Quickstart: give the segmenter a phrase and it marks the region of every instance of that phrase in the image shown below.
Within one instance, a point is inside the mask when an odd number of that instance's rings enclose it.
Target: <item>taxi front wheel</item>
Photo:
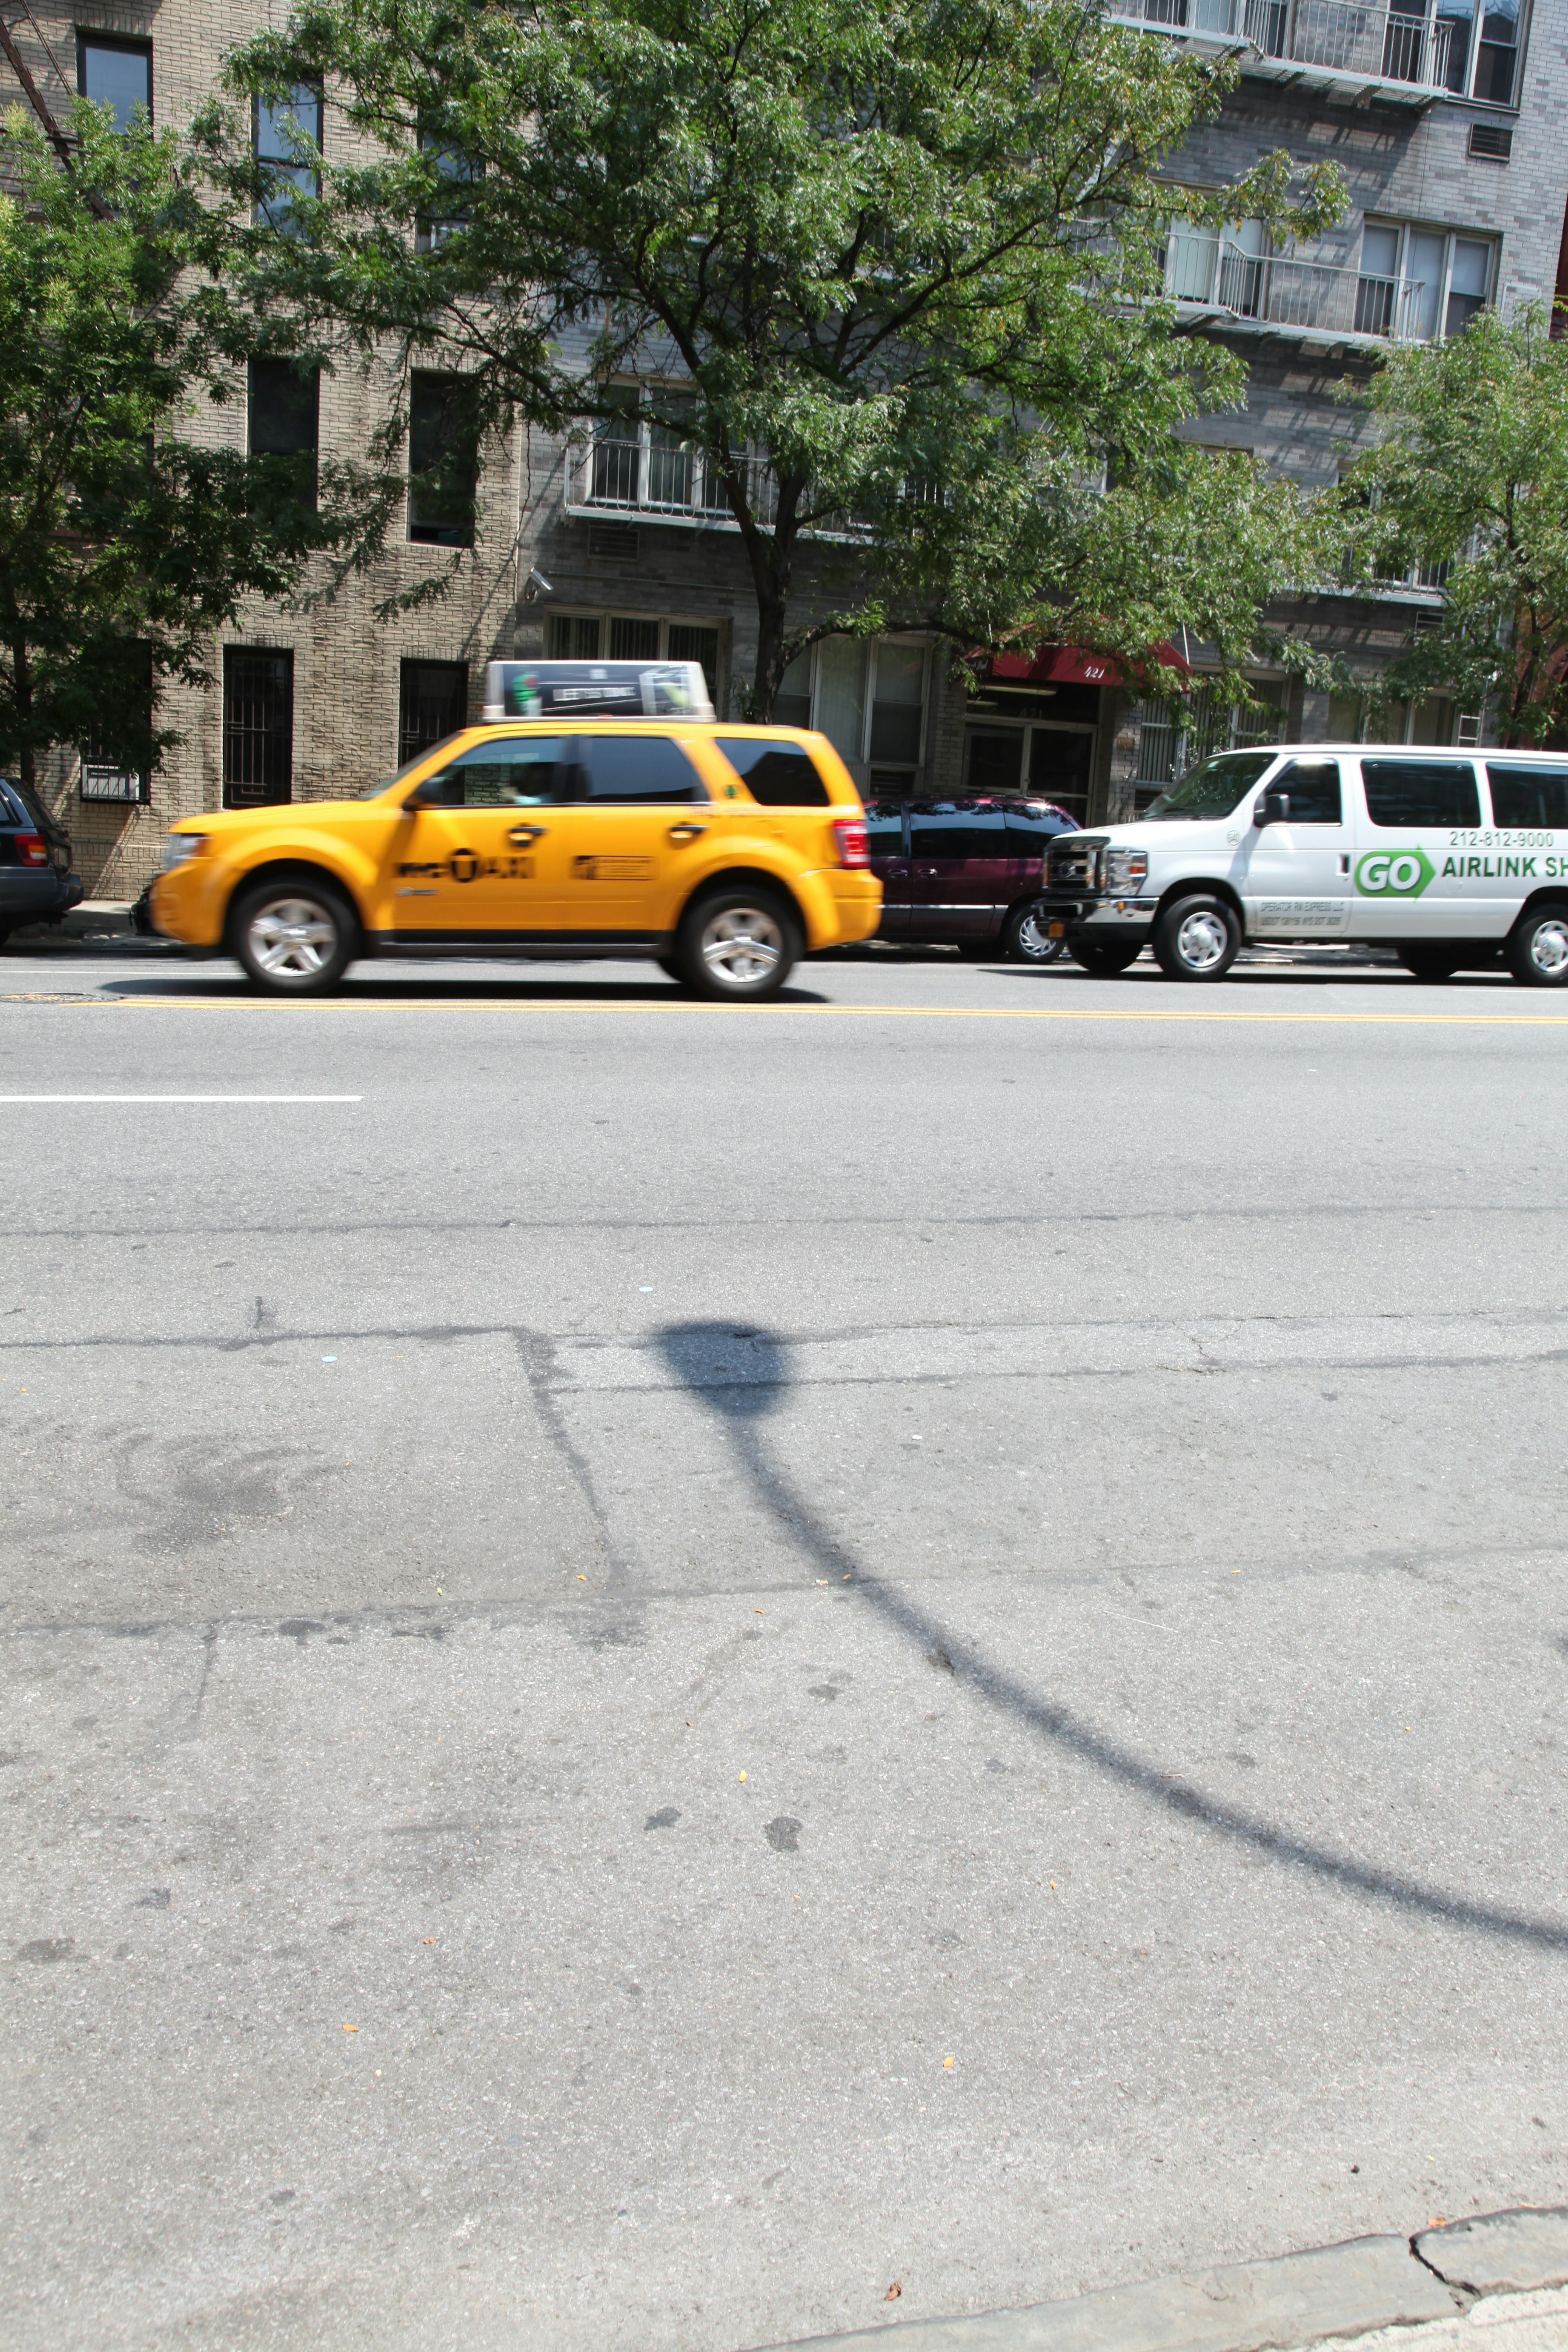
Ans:
[[[346,899],[331,885],[302,877],[261,884],[244,894],[232,911],[231,935],[239,961],[254,985],[271,993],[302,996],[325,993],[336,986],[351,959],[357,938],[357,920]]]
[[[705,997],[724,1001],[757,1001],[773,996],[781,989],[805,947],[797,918],[781,897],[754,887],[740,885],[705,893],[688,908],[678,932],[676,960],[687,982]]]

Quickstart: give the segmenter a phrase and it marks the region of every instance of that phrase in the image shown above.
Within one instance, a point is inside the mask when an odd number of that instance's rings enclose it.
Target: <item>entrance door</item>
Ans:
[[[908,939],[910,911],[911,871],[904,843],[905,805],[899,800],[880,799],[865,803],[871,869],[883,887],[883,912],[877,937],[889,939]]]
[[[669,930],[689,892],[688,870],[716,820],[702,780],[677,739],[645,730],[581,735],[574,740],[573,798],[552,813],[550,924],[563,940],[587,944],[611,936],[641,942]]]
[[[405,813],[394,829],[377,925],[401,937],[427,936],[433,945],[487,936],[529,938],[548,927],[549,871],[564,739],[535,735],[488,739],[463,752],[420,788],[436,802]]]
[[[910,811],[910,836],[912,879],[909,937],[947,942],[984,941],[994,934],[1008,899],[1009,846],[1003,810],[988,803],[967,799],[915,805]]]
[[[1366,938],[1416,943],[1440,938],[1500,938],[1505,933],[1521,893],[1502,872],[1503,859],[1472,848],[1480,826],[1479,795],[1473,761],[1453,758],[1374,757],[1369,753],[1361,759],[1363,805],[1352,862],[1356,931]]]
[[[1028,789],[1031,797],[1042,798],[1064,809],[1080,827],[1087,824],[1095,740],[1094,730],[1036,725],[1030,735]]]
[[[1315,757],[1295,760],[1271,780],[1268,789],[1289,797],[1289,821],[1244,834],[1237,874],[1249,936],[1254,938],[1333,939],[1349,935],[1352,900],[1351,868],[1354,833],[1348,818],[1341,765],[1337,758]]]

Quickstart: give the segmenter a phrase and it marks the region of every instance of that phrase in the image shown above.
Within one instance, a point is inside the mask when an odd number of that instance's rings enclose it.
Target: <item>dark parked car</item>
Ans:
[[[56,919],[79,903],[84,893],[80,879],[72,872],[70,838],[30,789],[13,779],[0,779],[0,944],[20,925]]]
[[[1061,942],[1047,940],[1036,919],[1033,902],[1044,887],[1044,860],[1052,838],[1079,828],[1068,813],[1044,801],[973,797],[927,801],[874,799],[866,803],[872,867],[883,885],[884,907],[878,939],[955,944],[965,951],[1044,963],[1061,952]]]

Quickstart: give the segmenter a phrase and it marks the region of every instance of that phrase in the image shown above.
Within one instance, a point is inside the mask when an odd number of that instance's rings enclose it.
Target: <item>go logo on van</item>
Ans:
[[[1361,894],[1415,898],[1422,894],[1436,876],[1436,870],[1421,848],[1373,852],[1360,858],[1355,870],[1355,887]]]

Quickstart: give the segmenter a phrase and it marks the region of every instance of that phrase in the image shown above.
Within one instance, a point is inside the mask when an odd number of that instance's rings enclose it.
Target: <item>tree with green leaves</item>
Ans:
[[[316,466],[310,457],[251,456],[204,444],[192,431],[200,405],[244,398],[247,357],[268,347],[263,328],[233,304],[217,278],[228,225],[180,163],[174,133],[154,136],[143,116],[117,134],[106,109],[78,107],[66,159],[20,110],[6,117],[0,136],[8,195],[0,196],[0,756],[31,783],[51,747],[74,744],[125,769],[147,772],[174,737],[158,720],[157,690],[169,678],[206,683],[213,636],[248,593],[279,598],[295,590],[312,554],[356,541],[373,523],[389,492],[362,468]]]
[[[288,230],[242,232],[231,265],[250,304],[393,369],[398,383],[378,451],[390,467],[405,435],[410,371],[436,366],[461,376],[480,441],[524,421],[585,438],[623,428],[630,384],[658,447],[692,466],[704,509],[736,530],[757,604],[758,651],[750,707],[766,718],[791,656],[828,631],[927,626],[964,646],[1063,636],[1120,656],[1139,676],[1154,644],[1186,625],[1240,673],[1266,599],[1305,562],[1299,497],[1237,455],[1217,460],[1173,438],[1184,419],[1242,402],[1245,375],[1235,359],[1179,333],[1163,288],[1168,218],[1265,217],[1282,234],[1311,232],[1340,208],[1340,176],[1275,156],[1219,196],[1176,192],[1162,175],[1191,131],[1215,113],[1234,70],[1116,26],[1079,0],[573,0],[465,8],[447,0],[307,0],[284,30],[256,37],[231,62],[235,93],[275,106],[301,86],[324,88],[353,134],[324,156],[301,139]],[[265,208],[278,174],[251,155],[245,116],[211,110],[196,135],[225,199]]]
[[[1568,729],[1568,342],[1550,340],[1545,313],[1534,309],[1510,323],[1484,310],[1453,341],[1395,349],[1373,377],[1364,397],[1379,424],[1376,445],[1345,474],[1339,502],[1352,577],[1370,584],[1405,578],[1415,565],[1444,581],[1439,626],[1420,629],[1381,682],[1385,699],[1450,691],[1465,710],[1492,710],[1497,730],[1507,746],[1539,744]]]

